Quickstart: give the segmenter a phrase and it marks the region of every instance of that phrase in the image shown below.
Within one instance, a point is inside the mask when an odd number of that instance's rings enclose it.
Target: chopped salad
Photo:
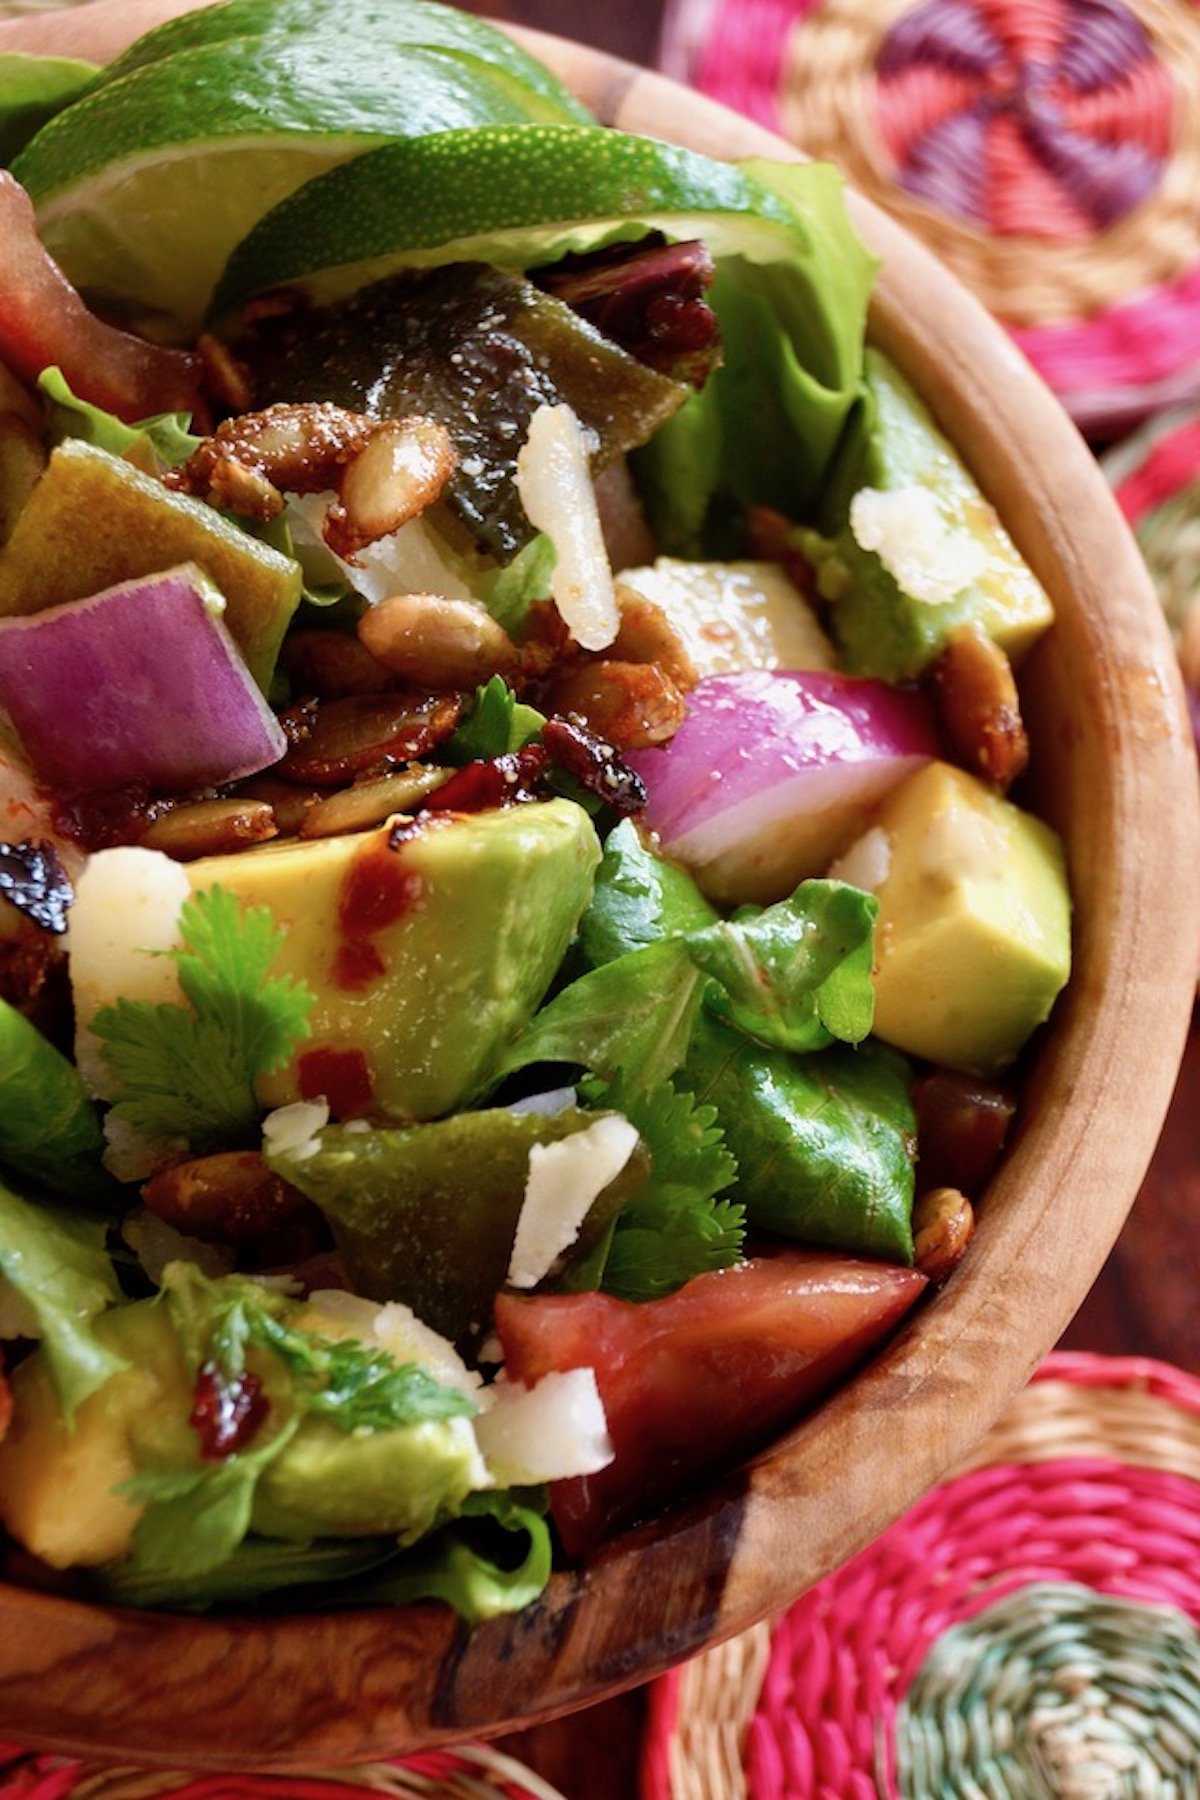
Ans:
[[[1069,892],[1058,839],[1015,799],[1028,754],[1014,669],[1052,619],[1048,600],[920,397],[863,336],[874,265],[851,231],[831,169],[757,162],[733,166],[594,126],[553,78],[487,27],[427,1],[338,11],[337,35],[417,83],[408,112],[317,118],[328,164],[278,150],[296,124],[269,95],[223,159],[144,125],[159,87],[184,73],[330,54],[331,15],[315,0],[231,0],[160,29],[16,137],[0,198],[12,268],[0,284],[0,1510],[20,1576],[137,1606],[446,1600],[472,1621],[531,1603],[552,1569],[764,1444],[862,1359],[968,1251],[972,1217],[1015,1110],[1019,1057],[1069,975]],[[120,209],[79,147],[138,135],[139,212]],[[188,156],[238,194],[202,224],[160,197]]]

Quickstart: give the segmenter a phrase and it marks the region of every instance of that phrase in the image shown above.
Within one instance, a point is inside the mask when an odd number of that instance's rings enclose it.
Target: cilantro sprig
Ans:
[[[617,1217],[599,1280],[601,1290],[627,1300],[646,1301],[670,1293],[697,1274],[734,1265],[741,1260],[744,1235],[744,1208],[737,1202],[716,1197],[736,1180],[737,1162],[726,1146],[715,1107],[698,1104],[692,1095],[669,1084],[650,1090],[629,1089],[620,1080],[611,1084],[586,1083],[584,1092],[588,1102],[621,1111],[636,1127],[651,1154],[651,1176]]]
[[[176,961],[184,1004],[120,1000],[99,1010],[90,1023],[113,1081],[115,1115],[148,1138],[184,1138],[195,1154],[255,1142],[261,1111],[254,1091],[257,1078],[283,1066],[306,1031],[314,995],[302,981],[269,973],[286,935],[266,907],[244,907],[231,892],[216,885],[185,902],[180,915],[181,949],[167,952]]]

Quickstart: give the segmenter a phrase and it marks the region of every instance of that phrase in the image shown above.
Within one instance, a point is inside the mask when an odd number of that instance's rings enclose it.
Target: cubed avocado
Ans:
[[[188,561],[199,564],[227,601],[224,621],[260,688],[268,689],[284,634],[301,596],[299,564],[245,532],[207,504],[171,491],[129,462],[81,440],[68,440],[55,449],[0,556],[0,617],[31,614]]]
[[[1052,829],[957,768],[935,761],[910,778],[885,803],[875,827],[834,866],[842,878],[874,889],[881,905],[876,931],[875,1035],[896,1047],[948,1067],[983,1075],[1010,1064],[1035,1027],[1047,1017],[1070,969],[1070,901],[1062,846]]]
[[[257,1486],[251,1516],[251,1529],[268,1536],[305,1541],[318,1537],[394,1534],[408,1544],[459,1512],[468,1493],[489,1482],[470,1419],[462,1417],[429,1420],[390,1429],[347,1433],[332,1422],[309,1416],[279,1457],[267,1466]]]
[[[1015,662],[1052,621],[1051,603],[957,454],[906,381],[880,352],[868,349],[865,366],[866,400],[839,460],[824,507],[822,538],[803,532],[803,547],[817,563],[819,591],[828,602],[828,622],[849,670],[894,681],[913,678],[941,651],[950,635],[964,623],[976,622]]]
[[[277,843],[189,864],[189,878],[197,892],[221,884],[248,905],[266,906],[288,933],[273,969],[305,981],[315,994],[308,1035],[286,1068],[261,1080],[260,1097],[267,1106],[324,1096],[338,1117],[373,1115],[400,1122],[440,1117],[478,1098],[503,1047],[531,1017],[560,965],[591,892],[600,849],[588,815],[571,801],[556,799],[471,815],[448,813],[394,820],[374,831],[325,839]]]
[[[110,1310],[94,1323],[95,1335],[130,1364],[81,1403],[72,1429],[64,1421],[49,1365],[41,1350],[23,1361],[10,1376],[15,1409],[9,1430],[0,1446],[0,1521],[17,1541],[54,1568],[97,1566],[126,1553],[141,1508],[118,1490],[140,1466],[139,1446],[153,1444],[156,1463],[178,1461],[182,1467],[195,1456],[195,1441],[187,1423],[191,1403],[190,1384],[167,1309],[149,1300]]]

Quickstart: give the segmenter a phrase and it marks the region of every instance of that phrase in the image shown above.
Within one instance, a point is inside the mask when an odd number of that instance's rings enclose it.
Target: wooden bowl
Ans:
[[[344,1763],[536,1721],[631,1685],[776,1610],[878,1533],[976,1442],[1069,1321],[1113,1244],[1152,1153],[1184,1043],[1200,949],[1200,850],[1195,769],[1172,652],[1138,554],[1081,439],[1000,330],[932,258],[864,201],[853,203],[858,227],[885,260],[872,315],[872,334],[914,380],[974,469],[1057,606],[1058,622],[1022,676],[1042,808],[1066,836],[1075,896],[1075,975],[1034,1060],[1015,1144],[984,1199],[976,1241],[963,1267],[872,1364],[751,1465],[612,1543],[582,1568],[558,1573],[535,1608],[468,1631],[445,1609],[433,1606],[264,1619],[191,1618],[109,1610],[13,1587],[0,1588],[0,1734],[62,1750],[213,1769]],[[796,153],[712,103],[602,55],[531,34],[528,40],[606,121],[724,155]],[[100,0],[77,11],[0,26],[0,47],[50,48],[103,58],[180,5],[179,0]]]

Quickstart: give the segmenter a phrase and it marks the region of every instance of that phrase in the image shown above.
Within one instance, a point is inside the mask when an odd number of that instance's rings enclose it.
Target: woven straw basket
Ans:
[[[387,1796],[392,1800],[564,1800],[560,1793],[513,1759],[482,1745],[466,1745],[452,1750],[427,1752],[397,1763],[373,1764],[337,1772],[319,1771],[281,1776],[190,1775],[183,1772],[151,1772],[128,1767],[95,1768],[56,1757],[24,1753],[12,1746],[0,1746],[0,1791],[14,1800],[158,1800],[159,1796],[180,1800],[361,1800],[368,1794]]]
[[[1200,396],[1200,5],[1195,0],[670,0],[663,57],[668,71],[844,168],[855,184],[929,244],[1003,322],[1080,424],[1105,440],[1151,411]]]
[[[809,1593],[773,1626],[765,1624],[664,1677],[653,1689],[643,1768],[642,1800],[1074,1800],[1198,1800],[1200,1774],[1200,1381],[1153,1360],[1059,1354],[1050,1358],[973,1456],[869,1548]]]

